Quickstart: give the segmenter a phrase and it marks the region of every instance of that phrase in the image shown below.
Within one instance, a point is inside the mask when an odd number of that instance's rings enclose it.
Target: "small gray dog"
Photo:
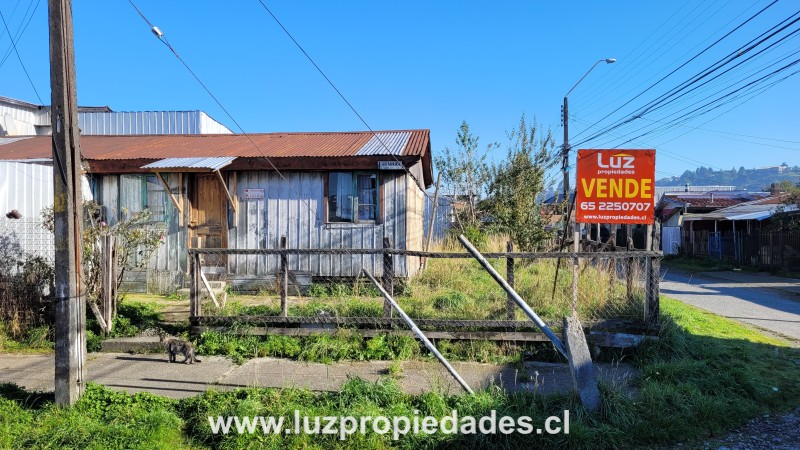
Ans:
[[[169,357],[169,363],[176,362],[176,357],[178,354],[182,354],[184,358],[184,363],[189,364],[196,362],[200,363],[202,361],[196,357],[195,349],[192,343],[182,339],[161,334],[160,337],[160,341],[164,347]]]

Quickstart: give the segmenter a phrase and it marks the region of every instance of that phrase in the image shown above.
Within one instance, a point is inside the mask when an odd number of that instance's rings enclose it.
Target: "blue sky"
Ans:
[[[453,144],[458,126],[466,119],[483,144],[506,141],[506,131],[514,127],[523,113],[553,131],[559,145],[562,141],[560,110],[563,96],[598,58],[616,58],[618,63],[598,65],[570,96],[570,139],[573,146],[610,124],[634,116],[641,106],[674,88],[799,10],[797,2],[781,0],[645,93],[645,89],[771,3],[734,0],[654,2],[631,1],[395,2],[264,1],[373,129],[431,128],[434,154]],[[135,4],[168,38],[172,45],[247,132],[364,130],[364,126],[256,0],[230,2],[138,0]],[[669,176],[704,165],[718,168],[800,165],[800,73],[750,97],[727,96],[735,101],[687,121],[674,120],[700,105],[798,59],[800,32],[694,91],[578,147],[601,148],[657,148],[657,177]],[[146,24],[126,0],[77,2],[73,5],[79,104],[109,106],[115,110],[203,110],[236,131],[237,127],[195,81],[175,57],[150,32]],[[41,98],[50,103],[46,0],[5,0],[0,8],[14,36],[29,17],[31,22],[18,40],[19,54]],[[0,68],[0,95],[39,103],[5,32],[0,39],[0,58],[9,55]],[[800,63],[750,86],[758,89],[800,68]],[[747,54],[751,55],[800,27],[800,21]]]

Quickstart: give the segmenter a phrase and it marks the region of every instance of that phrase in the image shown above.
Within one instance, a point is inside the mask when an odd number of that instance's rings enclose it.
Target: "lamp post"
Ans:
[[[562,160],[564,195],[565,201],[569,202],[569,171],[568,173],[570,148],[568,137],[568,96],[593,69],[601,62],[612,63],[616,62],[616,59],[610,58],[597,60],[590,68],[575,84],[564,96],[563,107],[563,116],[564,138],[562,153]],[[577,255],[579,251],[580,230],[574,218],[573,219],[573,251],[577,254],[573,259],[572,294],[572,311],[574,316],[576,314],[578,295],[578,285],[577,281],[578,277],[579,261]],[[565,232],[568,226],[565,222]]]
[[[563,123],[564,133],[562,153],[562,161],[564,196],[565,201],[569,201],[569,195],[570,191],[569,186],[569,175],[568,171],[569,163],[569,154],[570,150],[568,128],[568,96],[593,69],[601,62],[605,62],[609,64],[616,62],[616,59],[611,58],[597,60],[591,67],[565,95],[563,101]]]

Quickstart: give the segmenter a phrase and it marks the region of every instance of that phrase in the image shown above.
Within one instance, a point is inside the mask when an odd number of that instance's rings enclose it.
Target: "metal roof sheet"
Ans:
[[[217,135],[141,135],[119,136],[81,136],[82,157],[92,160],[156,159],[182,157],[188,154],[198,157],[268,157],[272,158],[289,157],[328,157],[361,156],[361,150],[378,156],[380,149],[386,150],[374,136],[386,136],[387,140],[381,139],[396,156],[424,156],[430,148],[430,130],[413,130],[368,132],[322,132],[257,134],[237,135],[233,134]],[[20,141],[7,143],[0,150],[0,159],[23,159],[51,157],[52,145],[51,136],[36,136]],[[369,144],[374,138],[378,144]]]
[[[150,169],[154,171],[158,171],[158,169],[186,169],[188,170],[199,169],[218,170],[232,163],[237,157],[196,157],[192,158],[167,158],[142,166],[143,169]]]
[[[771,217],[779,212],[788,212],[797,210],[797,205],[790,204],[788,205],[782,205],[764,202],[760,203],[753,202],[748,204],[738,205],[703,214],[688,214],[683,216],[685,221],[712,220],[762,220]]]
[[[385,132],[383,133],[375,133],[356,153],[356,155],[401,155],[411,136],[411,132]]]

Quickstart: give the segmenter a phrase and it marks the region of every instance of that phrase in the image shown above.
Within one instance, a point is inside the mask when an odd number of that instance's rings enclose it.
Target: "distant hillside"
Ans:
[[[657,180],[656,186],[682,186],[686,184],[699,186],[704,185],[728,185],[735,186],[739,189],[754,191],[768,190],[771,184],[786,180],[800,183],[800,166],[791,167],[784,163],[779,166],[749,169],[742,167],[725,170],[716,171],[710,168],[700,167],[693,171],[686,170],[680,177],[670,177]]]

